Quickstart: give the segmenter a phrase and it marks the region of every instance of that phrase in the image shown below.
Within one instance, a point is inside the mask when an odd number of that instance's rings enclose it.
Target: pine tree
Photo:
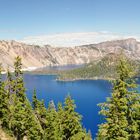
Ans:
[[[114,81],[113,86],[113,92],[111,97],[107,99],[108,100],[104,103],[100,104],[101,108],[100,114],[104,115],[106,120],[107,121],[99,126],[99,131],[97,136],[97,140],[139,140],[140,138],[140,119],[139,121],[140,115],[140,94],[138,94],[136,90],[137,86],[137,85],[134,80],[133,76],[135,75],[134,68],[125,58],[122,58],[119,62],[117,69],[118,78]]]
[[[58,113],[57,114],[56,121],[57,123],[55,131],[56,134],[59,138],[59,140],[63,140],[65,138],[63,130],[63,122],[65,118],[64,117],[64,110],[62,105],[63,104],[59,102],[57,106],[58,110],[57,111]]]
[[[83,131],[82,129],[81,120],[81,116],[76,112],[75,111],[76,106],[70,96],[68,96],[65,100],[64,113],[63,119],[64,117],[64,119],[62,123],[63,131],[65,137],[64,140],[70,139],[73,136]]]
[[[88,133],[87,135],[86,131],[82,131],[84,132],[80,132],[74,135],[69,139],[71,140],[92,140],[91,135]]]
[[[26,132],[25,130],[27,138],[33,140],[41,140],[43,137],[43,131],[39,121],[38,120],[33,112],[32,108],[29,102],[29,101],[26,102],[26,106],[25,110],[26,108],[25,112],[26,112],[25,114],[27,119],[26,120],[25,126],[26,128]]]
[[[27,100],[23,103],[18,100],[18,98],[15,98],[14,104],[15,102],[15,104],[12,109],[13,109],[12,112],[13,112],[11,120],[11,128],[14,133],[15,137],[16,135],[17,140],[20,140],[24,138],[22,137],[26,137],[25,136],[30,139],[36,140],[40,140],[42,137],[42,129],[39,122],[37,120],[33,112],[30,104]]]
[[[33,92],[32,103],[34,111],[36,109],[37,109],[38,104],[38,100],[36,95],[36,91],[35,88]]]
[[[36,116],[39,121],[40,125],[41,125],[43,130],[45,130],[47,126],[46,125],[47,121],[46,123],[47,119],[46,121],[47,112],[47,108],[46,110],[44,102],[43,100],[41,101],[38,100],[36,95],[36,91],[34,90],[33,96],[33,100],[32,104],[33,106],[34,112]]]
[[[15,104],[11,105],[10,111],[11,109],[11,114],[10,127],[13,132],[15,137],[16,137],[17,140],[19,140],[24,139],[22,138],[26,135],[25,133],[26,129],[25,124],[27,118],[26,117],[25,104],[23,104],[23,103],[19,101],[19,99],[14,95],[14,103]]]
[[[44,139],[55,140],[59,140],[59,138],[56,132],[57,126],[57,121],[56,120],[57,116],[57,112],[53,101],[50,101],[48,106],[46,120],[47,124],[46,122],[46,128],[44,134]]]
[[[1,75],[2,71],[2,66],[0,63],[0,125],[4,128],[8,129],[9,127],[8,123],[9,109],[8,100],[8,96],[5,89],[5,84],[2,80],[2,73]]]
[[[9,67],[7,71],[6,84],[6,88],[9,98],[10,96],[10,95],[14,93],[14,82],[11,72],[9,71]]]
[[[70,107],[67,108],[65,104],[64,109],[61,103],[58,103],[58,108],[56,120],[57,124],[56,122],[56,135],[58,138],[58,140],[64,140],[68,139],[73,140],[91,140],[92,138],[91,139],[91,135],[90,133],[86,133],[86,130],[83,129],[81,124],[80,119],[77,123],[76,120],[78,120],[77,117],[80,118],[80,114],[79,116],[75,111],[70,109]],[[66,102],[69,103],[66,105],[71,106],[70,105],[74,107],[75,108],[74,102],[69,95],[65,100],[69,99],[67,100],[70,100]],[[70,113],[69,120],[65,120],[67,119],[68,111],[67,113],[68,109],[70,112],[69,113]],[[70,131],[71,131],[71,136],[69,136],[69,138],[65,138],[68,137]],[[66,128],[66,125],[70,125],[68,126],[72,129]],[[75,112],[71,113],[73,112],[71,112],[72,110]],[[79,130],[77,126],[79,125]],[[70,127],[73,126],[72,128]]]
[[[32,108],[27,98],[25,93],[25,89],[23,79],[23,75],[21,69],[22,64],[21,63],[21,58],[19,57],[17,57],[14,64],[15,68],[15,73],[14,86],[14,90],[13,88],[14,93],[12,96],[13,103],[12,103],[10,107],[11,113],[10,123],[10,127],[16,137],[17,140],[22,140],[25,136],[30,139],[37,140],[42,139],[42,130],[39,122],[35,116],[32,110]]]
[[[15,68],[14,74],[15,74],[14,86],[14,90],[16,95],[22,103],[23,102],[26,100],[25,89],[23,79],[23,74],[21,70],[22,68],[21,58],[18,56],[15,58],[14,66]]]

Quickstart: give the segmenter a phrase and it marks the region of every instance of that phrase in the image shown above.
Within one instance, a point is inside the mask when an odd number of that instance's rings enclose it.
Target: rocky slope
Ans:
[[[140,43],[138,42],[134,39],[128,39],[124,40],[120,40],[104,42],[103,43],[86,45],[74,47],[58,48],[52,47],[47,45],[43,47],[41,47],[33,45],[29,45],[21,43],[14,41],[0,41],[0,63],[2,63],[5,70],[8,66],[11,70],[13,67],[13,63],[14,59],[17,55],[21,56],[24,68],[42,67],[52,65],[60,65],[75,64],[79,64],[88,63],[92,61],[102,59],[102,58],[110,53],[119,53],[123,50],[127,55],[128,56],[134,59],[140,59]]]

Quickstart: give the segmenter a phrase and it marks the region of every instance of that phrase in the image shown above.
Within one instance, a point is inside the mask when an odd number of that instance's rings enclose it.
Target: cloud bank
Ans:
[[[91,44],[99,43],[101,42],[114,40],[130,38],[137,38],[135,39],[140,40],[137,36],[125,36],[113,33],[107,32],[108,31],[103,31],[101,32],[92,32],[74,33],[65,33],[50,35],[32,36],[23,38],[22,40],[18,40],[18,41],[29,44],[39,45],[43,46],[44,45],[50,45],[56,47],[70,47],[82,45]]]

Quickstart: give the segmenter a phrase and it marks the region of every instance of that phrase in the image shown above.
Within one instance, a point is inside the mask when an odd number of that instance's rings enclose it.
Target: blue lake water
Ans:
[[[63,103],[65,98],[69,93],[74,100],[75,100],[76,106],[77,106],[76,111],[82,115],[82,123],[86,130],[91,130],[92,135],[93,139],[96,135],[98,128],[98,124],[100,124],[104,122],[103,117],[98,114],[99,110],[100,112],[100,107],[97,106],[97,104],[101,103],[106,101],[106,97],[109,97],[111,94],[111,83],[105,80],[82,80],[70,82],[64,82],[56,81],[56,76],[50,75],[41,75],[25,74],[24,77],[25,84],[27,96],[30,101],[32,101],[33,90],[36,89],[38,99],[44,99],[46,107],[47,107],[49,100],[53,100],[57,106],[58,101]],[[138,85],[140,85],[140,77],[137,81]],[[140,87],[138,87],[138,91],[140,92]],[[3,75],[3,79],[5,79],[5,75]]]
[[[82,115],[83,116],[82,121],[84,127],[88,130],[90,129],[92,133],[92,136],[95,137],[98,128],[97,125],[104,121],[102,117],[98,115],[98,111],[101,109],[96,105],[99,103],[103,103],[106,99],[106,97],[110,96],[111,90],[111,85],[108,81],[102,80],[89,80],[70,82],[59,82],[55,80],[57,76],[47,75],[34,75],[26,74],[24,75],[25,85],[27,89],[27,96],[31,102],[32,98],[32,95],[34,88],[36,89],[38,98],[40,99],[44,99],[45,103],[46,107],[47,106],[49,101],[52,100],[57,104],[59,102],[64,102],[64,99],[69,93],[73,99],[74,99],[77,106],[76,111]]]

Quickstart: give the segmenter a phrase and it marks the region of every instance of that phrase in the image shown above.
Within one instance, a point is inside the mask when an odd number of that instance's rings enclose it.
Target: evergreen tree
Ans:
[[[9,98],[10,96],[10,95],[14,93],[14,82],[11,72],[9,71],[9,67],[7,71],[6,84],[6,88]]]
[[[47,108],[46,110],[44,102],[43,100],[41,101],[38,100],[36,95],[36,91],[34,89],[33,99],[33,103],[32,101],[34,112],[36,116],[39,121],[40,125],[41,125],[43,130],[45,130],[47,126],[46,125],[47,121],[46,123],[47,119],[46,121],[47,112]]]
[[[107,99],[108,100],[104,103],[100,104],[101,108],[100,114],[104,115],[106,120],[107,121],[99,126],[99,131],[97,136],[97,140],[139,140],[140,138],[140,96],[135,89],[136,89],[137,85],[134,80],[133,76],[135,75],[134,68],[125,58],[122,58],[119,62],[117,69],[118,78],[114,81],[113,86],[113,92],[111,97]]]
[[[59,140],[60,139],[56,132],[57,126],[57,120],[56,122],[57,118],[56,120],[57,116],[57,112],[53,101],[50,101],[48,106],[46,120],[47,124],[46,122],[46,128],[44,134],[44,139],[53,140]]]
[[[36,91],[35,88],[33,92],[32,103],[34,111],[36,109],[37,109],[38,104],[38,100],[36,95]]]
[[[44,101],[40,101],[38,100],[36,95],[36,91],[34,89],[33,99],[32,106],[33,104],[33,109],[25,94],[25,89],[23,79],[23,74],[21,70],[22,65],[21,62],[21,58],[17,57],[14,64],[15,68],[14,77],[10,72],[8,68],[7,74],[7,78],[6,82],[3,82],[1,77],[1,65],[0,68],[0,122],[2,126],[7,128],[11,130],[16,138],[18,140],[26,139],[31,140],[74,140],[78,139],[89,140],[91,139],[90,135],[86,133],[86,132],[82,127],[80,120],[81,122],[81,116],[77,113],[75,111],[75,107],[76,107],[73,100],[72,100],[70,96],[68,96],[65,100],[65,106],[63,107],[61,103],[58,104],[58,108],[57,110],[53,101],[49,101],[48,109],[45,108]]]
[[[79,132],[83,132],[81,122],[81,116],[76,112],[75,111],[76,106],[70,96],[68,96],[65,100],[64,112],[63,119],[64,117],[62,124],[63,132],[65,137],[64,140],[72,139],[71,138],[71,137],[79,133]]]
[[[26,106],[25,110],[26,108],[25,113],[26,111],[25,115],[26,115],[25,117],[27,118],[25,123],[26,131],[25,130],[27,138],[33,140],[41,140],[43,137],[43,131],[39,121],[38,120],[32,110],[32,108],[29,102],[29,101],[26,102]]]
[[[27,118],[26,117],[25,104],[24,104],[21,102],[19,100],[16,96],[15,94],[14,96],[14,101],[13,99],[14,104],[12,105],[11,106],[10,111],[11,109],[11,114],[10,127],[13,132],[15,137],[16,137],[17,140],[22,140],[25,135],[26,135],[25,133],[26,129],[25,124]]]
[[[23,79],[23,74],[21,70],[22,68],[21,58],[18,56],[15,58],[14,66],[15,68],[14,75],[15,73],[15,78],[14,83],[15,81],[14,86],[14,91],[16,95],[22,103],[23,102],[26,100],[25,89]]]
[[[62,105],[63,104],[59,102],[57,106],[58,110],[57,113],[58,111],[57,115],[56,120],[57,123],[55,132],[56,134],[59,138],[59,140],[63,140],[65,138],[63,130],[63,122],[65,118],[64,117],[64,110]]]
[[[5,84],[2,80],[2,73],[1,75],[2,71],[2,66],[0,63],[0,125],[5,128],[7,129],[8,127],[8,123],[9,109],[8,100],[8,96],[5,89]]]
[[[72,136],[70,140],[92,140],[90,133],[87,134],[86,131],[82,131],[84,132],[80,132]]]
[[[19,57],[17,57],[14,64],[15,68],[15,75],[14,84],[14,88],[13,90],[15,94],[12,95],[12,98],[13,102],[10,108],[11,112],[10,125],[10,127],[16,137],[17,140],[22,140],[25,136],[30,139],[37,140],[41,139],[42,135],[42,130],[39,122],[35,116],[33,112],[30,104],[25,94],[25,89],[23,79],[23,75],[21,69],[22,64],[21,63],[21,58]]]
[[[12,113],[11,124],[11,128],[14,133],[15,137],[16,135],[17,140],[22,140],[25,136],[30,139],[36,140],[40,140],[42,136],[42,132],[43,133],[39,122],[37,120],[33,112],[32,111],[31,105],[30,104],[27,100],[23,103],[18,100],[19,99],[15,97],[15,101],[14,102],[15,104],[12,109],[13,109],[12,111],[13,115]]]

